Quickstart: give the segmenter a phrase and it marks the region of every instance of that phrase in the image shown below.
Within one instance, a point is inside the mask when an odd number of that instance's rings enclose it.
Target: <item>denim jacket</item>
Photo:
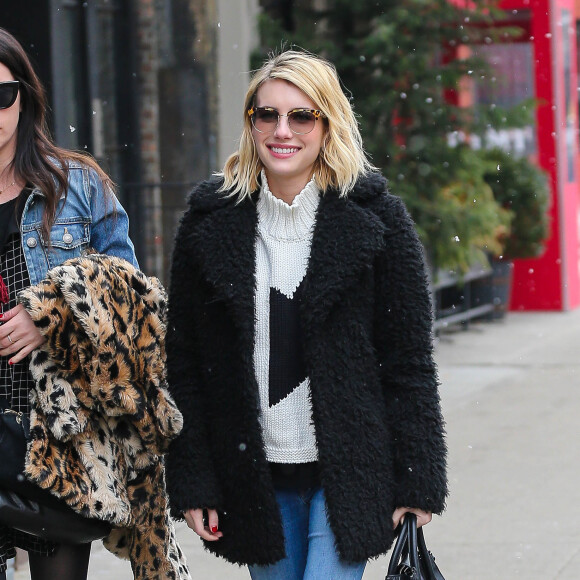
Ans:
[[[87,166],[71,161],[69,165],[68,188],[66,200],[63,195],[57,206],[56,218],[50,232],[50,246],[45,239],[42,230],[42,219],[45,208],[44,195],[38,188],[34,189],[26,201],[20,226],[22,245],[31,285],[35,285],[45,278],[48,270],[71,258],[78,257],[89,247],[100,253],[123,258],[138,268],[133,245],[128,234],[129,225],[127,214],[115,196],[105,197],[103,185],[96,172]]]

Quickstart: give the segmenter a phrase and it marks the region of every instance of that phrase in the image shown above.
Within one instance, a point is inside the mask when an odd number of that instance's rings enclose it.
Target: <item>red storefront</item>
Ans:
[[[549,173],[551,185],[551,235],[544,254],[540,258],[515,262],[511,310],[566,310],[576,308],[580,303],[579,246],[579,184],[577,60],[576,37],[576,6],[574,0],[504,0],[502,6],[526,32],[519,41],[506,43],[500,50],[504,51],[503,60],[512,66],[512,98],[536,97],[538,104],[534,127],[529,127],[527,133],[517,135],[517,141],[526,154],[536,158],[538,164]]]

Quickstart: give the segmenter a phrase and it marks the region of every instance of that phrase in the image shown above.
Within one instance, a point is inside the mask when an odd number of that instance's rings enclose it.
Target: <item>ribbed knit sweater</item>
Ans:
[[[275,463],[304,463],[318,460],[310,396],[310,384],[304,365],[302,336],[298,311],[302,293],[302,284],[307,268],[320,193],[312,179],[295,198],[290,206],[270,193],[265,175],[262,171],[262,187],[257,205],[258,219],[258,233],[256,241],[256,282],[255,311],[256,315],[254,360],[259,388],[261,411],[260,418],[268,461]]]

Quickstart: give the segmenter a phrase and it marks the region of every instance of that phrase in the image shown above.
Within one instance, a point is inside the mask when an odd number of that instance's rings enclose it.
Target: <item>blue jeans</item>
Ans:
[[[361,580],[367,562],[347,563],[340,561],[335,548],[335,539],[327,520],[324,491],[319,487],[301,491],[276,490],[276,497],[280,508],[285,539],[286,558],[272,565],[266,566],[250,566],[249,570],[252,580],[320,580],[324,579],[341,580]]]

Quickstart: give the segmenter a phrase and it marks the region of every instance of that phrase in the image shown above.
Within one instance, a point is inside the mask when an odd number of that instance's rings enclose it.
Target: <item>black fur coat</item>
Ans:
[[[431,306],[421,247],[402,200],[387,193],[384,177],[373,175],[358,182],[347,198],[340,198],[336,191],[327,191],[320,201],[300,308],[305,362],[310,382],[321,481],[326,497],[329,519],[341,558],[348,561],[361,561],[388,551],[393,540],[392,513],[398,505],[442,512],[447,494],[446,453],[435,366],[432,356]],[[254,337],[255,244],[257,220],[255,199],[239,203],[216,192],[221,182],[214,180],[200,184],[192,194],[175,241],[169,300],[169,318],[167,344],[169,388],[185,419],[182,433],[171,445],[167,463],[167,485],[174,516],[186,508],[217,507],[223,539],[205,545],[232,562],[263,565],[284,558],[284,543],[280,517],[261,437],[258,390],[253,363]]]

